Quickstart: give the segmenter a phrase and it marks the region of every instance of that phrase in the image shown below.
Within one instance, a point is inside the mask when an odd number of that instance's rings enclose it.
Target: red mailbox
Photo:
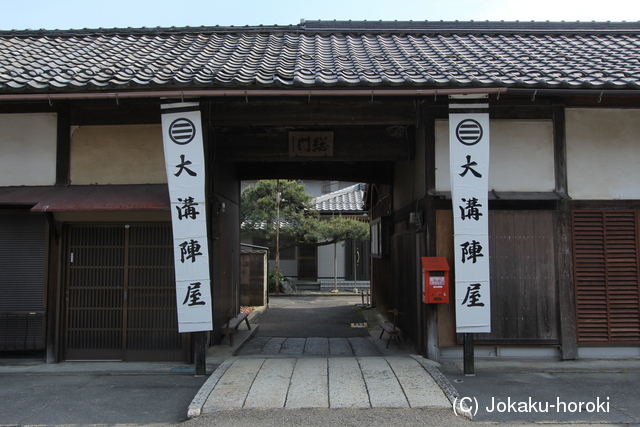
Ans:
[[[449,266],[445,257],[422,257],[422,299],[424,303],[449,303]]]

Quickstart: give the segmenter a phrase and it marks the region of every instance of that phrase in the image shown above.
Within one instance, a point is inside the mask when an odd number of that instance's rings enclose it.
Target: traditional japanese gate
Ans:
[[[179,334],[177,324],[171,228],[169,224],[120,225],[72,225],[67,228],[66,237],[65,301],[64,359],[69,360],[82,359],[168,361],[186,360],[188,355],[187,334]]]

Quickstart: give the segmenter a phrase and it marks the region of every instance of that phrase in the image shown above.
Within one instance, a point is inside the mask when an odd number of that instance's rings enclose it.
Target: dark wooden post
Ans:
[[[572,248],[571,237],[571,215],[569,199],[567,192],[567,170],[565,126],[565,111],[564,106],[556,105],[553,108],[554,142],[554,159],[556,192],[563,199],[558,204],[555,221],[555,236],[556,266],[558,290],[558,299],[560,319],[561,349],[563,360],[577,359],[577,345],[575,299],[575,292],[573,280]]]
[[[47,290],[46,295],[46,317],[45,321],[46,331],[45,335],[46,341],[46,354],[45,359],[46,363],[55,363],[59,362],[59,324],[58,319],[60,303],[59,284],[58,278],[59,270],[59,254],[60,236],[55,223],[52,213],[49,212],[45,214],[48,221],[46,246],[49,251],[49,268],[46,283]]]
[[[435,117],[431,114],[422,114],[420,124],[422,127],[422,132],[416,132],[424,136],[425,150],[425,208],[423,218],[423,225],[425,228],[425,236],[426,256],[436,256],[436,212],[434,200],[429,194],[435,190],[435,173],[436,169],[435,160]],[[440,355],[438,325],[438,315],[439,305],[435,304],[426,304],[419,302],[425,307],[426,317],[426,345],[427,357],[432,360],[439,361]],[[421,291],[418,299],[421,300]],[[422,283],[421,277],[418,283]]]
[[[206,375],[206,363],[207,341],[207,336],[208,332],[193,332],[194,346],[194,351],[195,373],[196,376],[202,376]]]
[[[64,104],[57,109],[57,137],[56,160],[56,186],[70,186],[70,149],[71,129],[70,108],[68,104]]]
[[[464,345],[464,357],[463,366],[464,374],[468,376],[475,376],[474,355],[474,338],[472,333],[463,333]]]
[[[49,267],[47,282],[46,303],[46,336],[46,363],[56,363],[60,360],[59,347],[59,312],[60,306],[59,272],[59,250],[60,238],[56,223],[51,213],[47,213],[48,229]],[[69,104],[63,103],[56,108],[57,118],[56,145],[56,172],[55,185],[62,187],[70,186],[70,150],[71,128],[71,116]]]

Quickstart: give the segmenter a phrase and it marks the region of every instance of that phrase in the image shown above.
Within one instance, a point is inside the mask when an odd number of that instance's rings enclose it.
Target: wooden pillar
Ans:
[[[573,277],[571,227],[571,213],[569,199],[567,192],[566,134],[565,123],[565,110],[563,105],[554,105],[553,110],[554,138],[554,159],[556,192],[563,198],[558,203],[558,207],[556,212],[555,225],[556,232],[555,236],[556,266],[557,277],[562,359],[567,360],[577,359],[577,344],[575,298],[575,291]]]
[[[206,364],[207,342],[207,336],[208,332],[193,332],[192,335],[194,342],[194,351],[195,373],[196,376],[202,376],[206,375]]]
[[[55,186],[70,186],[70,143],[71,133],[70,110],[68,104],[64,104],[57,109],[57,136],[56,159],[56,177]]]
[[[46,350],[45,359],[46,363],[57,363],[60,359],[60,309],[61,305],[60,298],[60,287],[61,283],[60,274],[60,234],[52,214],[46,214],[48,223],[47,236],[48,259],[47,264],[46,297],[45,342]],[[63,103],[56,108],[57,115],[56,134],[56,165],[55,186],[70,186],[70,154],[71,120],[70,107],[67,103]]]
[[[426,192],[425,203],[425,209],[423,219],[425,230],[425,256],[436,256],[436,212],[434,200],[429,194],[436,190],[435,173],[436,168],[435,159],[435,117],[431,115],[422,115],[420,123],[422,127],[420,134],[424,135],[425,145],[425,188]],[[439,306],[436,304],[426,304],[420,303],[425,307],[426,325],[426,344],[427,358],[437,361],[440,361],[440,353],[438,323],[438,314]]]
[[[59,352],[59,336],[58,331],[60,326],[59,317],[60,309],[59,270],[60,237],[52,213],[46,213],[47,223],[47,236],[45,248],[48,247],[48,258],[46,262],[47,269],[46,288],[45,296],[46,300],[45,310],[46,314],[45,325],[45,342],[46,350],[45,359],[46,363],[56,363],[60,361]]]

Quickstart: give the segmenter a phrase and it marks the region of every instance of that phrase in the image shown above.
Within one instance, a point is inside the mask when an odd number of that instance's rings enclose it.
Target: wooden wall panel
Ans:
[[[490,215],[490,255],[492,322],[492,334],[478,334],[474,337],[479,344],[544,344],[559,343],[559,331],[553,231],[553,211],[491,210]],[[452,268],[450,276],[452,289],[455,281],[454,257],[457,253],[453,245],[453,219],[450,210],[437,210],[437,256],[445,256]],[[450,303],[439,307],[439,325],[440,347],[457,345],[457,336],[455,332],[455,289],[451,291]]]
[[[445,347],[457,345],[456,337],[455,316],[455,290],[453,285],[455,278],[455,272],[453,268],[454,263],[453,240],[453,216],[451,210],[436,210],[436,228],[437,232],[436,241],[436,256],[442,257],[446,257],[450,268],[450,302],[447,304],[440,304],[438,308],[438,317],[439,347]]]
[[[227,320],[229,310],[237,314],[240,308],[240,244],[239,205],[230,200],[217,195],[217,200],[225,204],[224,211],[212,212],[211,226],[215,231],[211,234],[213,253],[211,254],[212,270],[211,282],[212,286],[214,329],[211,339],[212,345],[217,343],[223,338],[220,329]]]
[[[489,219],[492,319],[492,333],[475,335],[478,343],[524,344],[550,344],[559,342],[559,323],[554,248],[553,211],[536,211],[492,210]]]

